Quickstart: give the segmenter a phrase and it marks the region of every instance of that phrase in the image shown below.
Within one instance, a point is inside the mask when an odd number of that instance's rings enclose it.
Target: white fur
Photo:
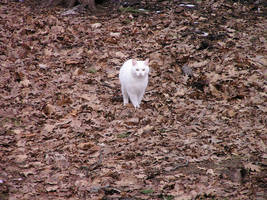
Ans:
[[[121,90],[122,92],[124,105],[125,105],[130,102],[129,101],[129,97],[131,101],[135,108],[139,108],[148,83],[148,79],[149,67],[148,65],[149,61],[147,58],[145,61],[137,61],[133,59],[130,59],[124,63],[120,70],[119,77],[119,78],[121,85]]]

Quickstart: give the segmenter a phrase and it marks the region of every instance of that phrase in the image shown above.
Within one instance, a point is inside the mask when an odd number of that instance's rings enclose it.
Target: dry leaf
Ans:
[[[97,29],[101,27],[103,25],[100,23],[93,23],[95,24],[91,24],[91,26],[93,29]]]
[[[247,163],[243,166],[245,166],[245,168],[250,170],[254,172],[260,172],[261,170],[261,168],[257,165],[255,165],[251,163]]]

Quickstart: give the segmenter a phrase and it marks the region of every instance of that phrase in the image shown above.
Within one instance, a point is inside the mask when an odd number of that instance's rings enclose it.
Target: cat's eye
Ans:
[[[136,69],[136,71],[139,71],[139,69]]]
[[[144,71],[145,71],[145,69],[141,69]]]

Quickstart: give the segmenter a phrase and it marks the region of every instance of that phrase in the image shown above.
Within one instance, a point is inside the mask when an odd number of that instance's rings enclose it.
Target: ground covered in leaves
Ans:
[[[266,6],[262,1],[181,1],[107,1],[97,5],[97,10],[92,13],[82,9],[75,14],[69,15],[66,8],[46,8],[29,2],[0,1],[0,183],[0,199],[122,199],[126,200],[149,199],[263,199],[267,188],[266,117],[267,107],[266,100],[267,84],[266,17],[264,13]],[[134,109],[132,105],[123,106],[118,77],[118,69],[128,58],[149,59],[151,70],[149,84],[140,109]]]

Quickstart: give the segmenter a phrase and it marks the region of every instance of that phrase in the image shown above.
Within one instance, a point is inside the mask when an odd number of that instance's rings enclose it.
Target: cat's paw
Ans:
[[[127,98],[123,99],[123,104],[126,105],[129,103],[129,99],[125,99]]]
[[[134,105],[135,109],[138,108],[140,108],[140,105],[138,104],[136,104]]]

